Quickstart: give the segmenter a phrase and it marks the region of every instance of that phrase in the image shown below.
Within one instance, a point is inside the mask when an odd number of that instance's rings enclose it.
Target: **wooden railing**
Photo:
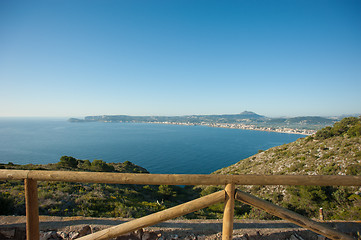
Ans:
[[[39,240],[39,225],[37,181],[54,181],[75,182],[98,183],[123,184],[166,185],[224,185],[226,189],[203,197],[168,209],[85,236],[79,239],[83,240],[104,239],[108,239],[131,232],[137,229],[152,225],[193,212],[220,202],[225,202],[223,221],[222,240],[227,240],[232,239],[234,210],[234,201],[237,200],[268,212],[274,215],[332,239],[353,239],[352,237],[328,227],[321,223],[317,222],[258,198],[249,194],[235,189],[235,185],[302,185],[325,186],[361,186],[361,176],[301,175],[225,175],[151,174],[110,173],[61,171],[12,170],[0,170],[0,180],[24,180],[25,187],[26,221],[26,226],[27,240]]]

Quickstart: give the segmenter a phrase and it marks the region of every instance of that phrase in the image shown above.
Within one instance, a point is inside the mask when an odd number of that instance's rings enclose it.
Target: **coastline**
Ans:
[[[116,123],[138,123],[163,124],[172,125],[195,126],[202,126],[213,127],[224,128],[237,129],[248,130],[259,131],[272,132],[290,134],[296,134],[309,136],[315,134],[318,130],[308,129],[302,129],[286,127],[269,127],[257,126],[253,124],[235,123],[217,123],[203,122],[197,123],[185,122],[175,121],[177,122],[169,121],[139,121],[135,120],[127,121],[102,120],[89,120],[69,119],[70,122],[93,122]]]
[[[225,128],[236,129],[249,130],[260,131],[273,132],[290,134],[294,134],[307,135],[307,136],[312,135],[318,131],[316,130],[299,129],[287,128],[263,127],[252,125],[241,124],[221,123],[200,123],[194,124],[196,123],[178,122],[143,122],[146,123],[167,124],[171,125],[175,125],[196,126],[205,126],[212,127]]]

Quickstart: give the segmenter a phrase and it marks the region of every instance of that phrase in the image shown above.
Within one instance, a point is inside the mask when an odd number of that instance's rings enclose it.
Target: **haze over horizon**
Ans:
[[[243,115],[248,113],[249,114],[253,115],[253,114],[268,118],[283,118],[302,117],[333,117],[352,116],[361,116],[361,113],[350,114],[332,115],[323,116],[319,115],[315,116],[317,115],[312,116],[308,115],[289,116],[285,115],[273,116],[272,117],[264,115],[260,113],[253,112],[253,111],[246,110],[241,112],[235,113],[227,113],[211,114],[213,113],[207,114],[201,114],[181,115],[133,115],[119,114],[115,114],[89,115],[87,116],[115,116],[119,115],[120,116],[124,115],[129,116],[156,116],[170,116],[168,117],[177,116],[203,116],[210,115],[239,115],[237,114]],[[80,118],[84,117],[88,117],[86,116],[80,116]]]
[[[274,1],[136,1],[38,1],[30,2],[20,1],[0,1],[0,117],[81,117],[91,115],[176,116],[185,115],[236,114],[246,110],[269,117],[291,116],[336,116],[361,113],[361,2],[356,0]]]

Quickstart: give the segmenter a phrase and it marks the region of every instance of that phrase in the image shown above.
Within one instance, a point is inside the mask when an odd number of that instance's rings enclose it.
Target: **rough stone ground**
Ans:
[[[286,239],[326,239],[310,231],[306,230],[286,221],[246,220],[235,220],[234,227],[233,239]],[[222,224],[222,220],[205,220],[197,219],[195,220],[170,220],[144,229],[145,232],[153,232],[158,235],[158,239],[168,240],[169,239],[186,239],[213,240],[221,239]],[[65,217],[40,216],[40,230],[45,233],[51,231],[66,233],[74,232],[78,232],[86,228],[96,231],[126,222],[132,219],[106,218]],[[25,233],[25,222],[26,220],[24,216],[0,216],[0,233],[8,231],[9,235],[14,233],[13,229],[17,229],[18,234]],[[357,238],[361,232],[361,221],[335,221],[324,223],[338,230],[346,233],[350,233]],[[0,239],[10,239],[5,238],[0,235]],[[126,239],[134,239],[132,238],[123,238]],[[65,239],[71,239],[70,237]]]

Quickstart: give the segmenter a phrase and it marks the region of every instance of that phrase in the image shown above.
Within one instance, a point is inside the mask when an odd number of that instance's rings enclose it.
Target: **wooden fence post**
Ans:
[[[24,181],[25,189],[25,193],[26,215],[26,239],[29,240],[39,240],[39,217],[38,202],[37,181],[35,180],[30,179],[25,179]]]
[[[224,212],[223,219],[222,239],[223,240],[230,240],[232,239],[233,231],[234,209],[235,195],[235,183],[231,183],[226,185],[225,190],[226,196]]]

